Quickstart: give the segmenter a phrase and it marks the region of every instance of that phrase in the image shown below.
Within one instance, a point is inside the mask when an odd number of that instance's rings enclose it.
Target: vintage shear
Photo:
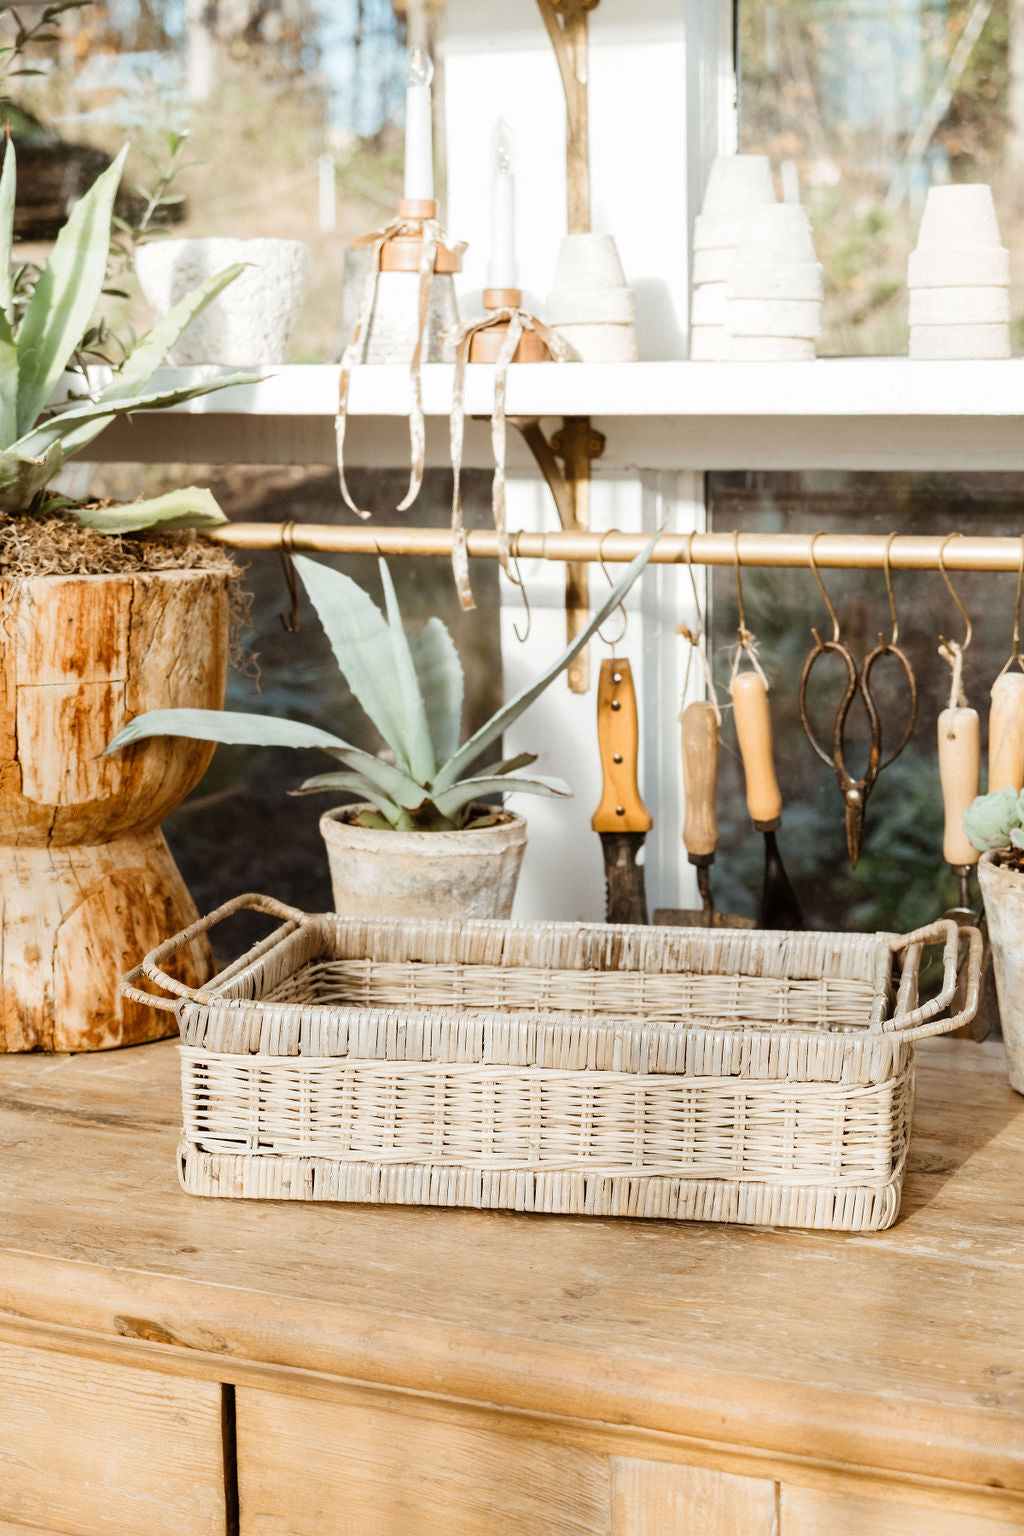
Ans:
[[[885,577],[892,622],[891,635],[887,641],[880,633],[878,643],[858,666],[849,649],[841,641],[838,617],[824,585],[814,557],[815,536],[811,544],[810,564],[833,624],[832,639],[823,641],[815,629],[811,630],[816,644],[805,660],[800,681],[799,702],[801,718],[808,740],[816,753],[833,771],[844,800],[846,839],[851,866],[857,866],[863,840],[866,803],[879,773],[900,755],[912,735],[917,715],[917,686],[910,660],[898,644],[899,626],[893,590],[890,563],[891,536],[885,552]],[[898,746],[886,758],[882,757],[882,725],[870,686],[873,667],[884,657],[893,657],[901,669],[908,685],[910,705],[906,727]],[[848,673],[846,688],[835,715],[830,753],[821,746],[811,725],[806,704],[811,673],[821,657],[829,653],[840,656]],[[846,763],[846,729],[850,710],[858,693],[865,709],[869,728],[868,763],[861,777],[855,779]]]

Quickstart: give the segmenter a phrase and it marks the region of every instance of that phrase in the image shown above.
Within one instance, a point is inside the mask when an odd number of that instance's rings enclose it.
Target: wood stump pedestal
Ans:
[[[227,660],[229,578],[218,571],[176,570],[124,575],[41,577],[0,586],[0,938],[1,945],[0,1050],[94,1051],[169,1034],[168,1016],[119,998],[117,980],[152,946],[195,920],[197,914],[158,825],[199,781],[213,753],[212,744],[158,737],[104,758],[104,748],[122,725],[144,711],[173,707],[219,708],[223,703]],[[180,979],[198,986],[213,972],[210,951],[197,945],[183,959]]]

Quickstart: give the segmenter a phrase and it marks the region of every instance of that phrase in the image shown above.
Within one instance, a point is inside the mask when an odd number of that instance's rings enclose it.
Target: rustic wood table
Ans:
[[[89,1057],[0,1059],[0,1533],[223,1536],[697,1536],[997,1536],[1024,1526],[1024,1102],[1005,1085],[1000,1046],[942,1040],[921,1047],[914,1140],[902,1216],[891,1232],[868,1236],[455,1211],[198,1201],[176,1185],[177,1063],[172,1042]]]

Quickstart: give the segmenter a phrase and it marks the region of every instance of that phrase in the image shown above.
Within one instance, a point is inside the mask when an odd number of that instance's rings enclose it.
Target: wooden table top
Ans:
[[[414,1394],[674,1435],[743,1451],[1024,1490],[1024,1102],[1005,1083],[1001,1046],[931,1040],[920,1047],[914,1136],[901,1218],[886,1234],[856,1235],[466,1211],[199,1200],[180,1192],[175,1160],[179,1115],[176,1050],[172,1041],[89,1057],[0,1057],[0,1337],[60,1348],[62,1338],[101,1353],[130,1339],[138,1358],[228,1381],[286,1371],[388,1386]]]

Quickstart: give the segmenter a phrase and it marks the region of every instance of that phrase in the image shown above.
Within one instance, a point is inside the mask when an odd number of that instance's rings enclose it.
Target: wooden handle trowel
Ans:
[[[638,860],[646,835],[653,823],[640,795],[637,776],[639,737],[637,704],[629,662],[619,659],[606,659],[601,664],[597,697],[597,728],[603,779],[602,797],[591,822],[601,839],[606,875],[606,919],[615,923],[647,924],[648,920],[643,866]]]
[[[711,891],[710,870],[718,847],[719,835],[716,810],[720,737],[718,716],[712,703],[702,700],[689,703],[681,715],[681,747],[684,793],[684,816],[683,839],[690,864],[695,867],[702,906],[699,910],[660,908],[654,912],[654,922],[658,925],[754,928],[753,918],[716,911]]]

